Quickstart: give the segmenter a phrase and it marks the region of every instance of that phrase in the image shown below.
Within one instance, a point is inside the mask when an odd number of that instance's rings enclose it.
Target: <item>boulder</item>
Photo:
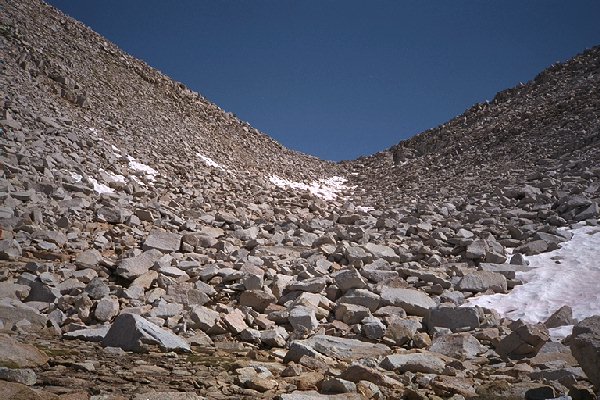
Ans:
[[[110,329],[102,341],[103,347],[119,347],[126,351],[143,352],[147,351],[147,344],[155,344],[167,351],[179,351],[190,352],[190,345],[183,339],[172,333],[152,323],[139,315],[131,314],[120,314],[114,321]]]
[[[160,259],[163,255],[158,249],[150,249],[137,256],[123,259],[116,270],[116,274],[126,279],[133,280],[138,277],[149,271],[156,261]]]
[[[32,345],[19,342],[8,336],[0,335],[0,367],[15,368],[34,368],[45,364],[49,361],[49,357],[44,353]]]
[[[549,334],[547,329],[543,324],[533,325],[529,325],[519,321],[515,321],[509,326],[512,332],[501,340],[496,347],[496,350],[500,355],[513,358],[533,357],[549,339]]]
[[[474,336],[466,332],[458,333],[435,336],[429,349],[430,351],[438,353],[457,359],[462,360],[475,358],[478,355],[487,351],[486,347],[481,345],[479,341]]]
[[[453,332],[478,328],[483,317],[483,313],[480,308],[472,307],[438,307],[430,310],[425,320],[425,323],[431,332],[435,328],[447,328],[453,331]]]
[[[158,230],[152,230],[148,235],[144,243],[143,248],[145,250],[155,249],[160,251],[166,253],[174,252],[179,250],[181,246],[182,235],[175,233]]]
[[[424,317],[428,314],[429,310],[437,306],[436,302],[425,293],[421,291],[413,289],[394,288],[390,287],[384,287],[381,291],[380,295],[384,304],[402,307],[408,314]]]
[[[548,328],[554,328],[567,325],[572,325],[576,322],[573,318],[572,313],[572,308],[566,305],[560,308],[553,313],[543,324]]]
[[[455,288],[460,291],[477,292],[483,292],[488,290],[492,290],[495,292],[503,293],[507,291],[507,280],[505,276],[499,273],[487,271],[474,271],[463,276]]]
[[[590,380],[596,388],[600,390],[600,316],[596,315],[591,317],[586,318],[574,326],[572,334],[568,339],[568,343],[573,355]]]
[[[415,353],[393,354],[385,357],[380,364],[381,367],[387,370],[403,373],[408,372],[418,373],[416,372],[439,374],[443,372],[446,363],[440,356],[429,352],[423,352],[421,353]]]
[[[323,355],[341,360],[348,361],[363,358],[376,358],[390,352],[390,348],[385,345],[366,342],[354,339],[350,339],[325,335],[316,335],[308,339],[294,341],[293,343],[298,344],[310,351],[314,354],[319,353]],[[289,358],[286,354],[287,361],[298,361],[298,359]],[[290,346],[290,351],[292,350],[292,346]]]

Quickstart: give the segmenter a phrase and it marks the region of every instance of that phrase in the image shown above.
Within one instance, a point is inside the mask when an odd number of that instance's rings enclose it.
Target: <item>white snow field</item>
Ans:
[[[525,284],[515,287],[510,293],[479,296],[469,299],[466,305],[472,306],[476,305],[495,310],[504,316],[513,320],[520,319],[528,323],[536,323],[543,322],[558,309],[565,305],[572,307],[574,319],[579,320],[594,315],[600,315],[600,227],[588,226],[572,230],[573,238],[562,245],[560,249],[550,252],[528,257],[532,270],[525,272],[517,272],[517,278],[522,280]],[[565,337],[571,333],[572,326],[551,329],[551,335],[555,338]]]

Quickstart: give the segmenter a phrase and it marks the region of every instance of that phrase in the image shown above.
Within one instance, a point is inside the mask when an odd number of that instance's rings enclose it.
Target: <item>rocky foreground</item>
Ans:
[[[516,273],[529,269],[527,257],[556,249],[571,239],[571,231],[558,228],[598,225],[600,196],[599,115],[600,49],[593,49],[561,66],[551,68],[525,86],[500,94],[493,103],[473,109],[442,127],[373,156],[337,165],[290,151],[199,96],[128,55],[88,29],[39,1],[0,2],[0,47],[2,51],[0,141],[0,399],[187,399],[269,398],[294,399],[549,399],[567,395],[574,399],[593,399],[600,386],[600,315],[576,322],[568,305],[557,310],[545,323],[534,325],[508,320],[491,310],[465,305],[469,297],[506,292],[521,284]],[[550,340],[549,329],[575,324],[572,335],[562,342]]]

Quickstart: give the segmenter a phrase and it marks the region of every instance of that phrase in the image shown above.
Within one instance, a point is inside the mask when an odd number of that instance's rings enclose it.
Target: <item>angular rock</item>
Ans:
[[[261,313],[271,304],[276,302],[276,298],[273,295],[261,290],[245,290],[241,295],[239,300],[239,304],[243,306],[248,306]]]
[[[478,355],[487,351],[486,347],[481,345],[479,341],[472,335],[469,333],[466,332],[462,333],[457,333],[446,335],[439,335],[435,337],[432,342],[432,346],[428,350],[461,360],[470,359],[474,358]]]
[[[350,269],[341,271],[335,275],[334,279],[338,288],[344,292],[350,289],[361,289],[366,287],[366,283],[360,274],[356,269],[352,268]]]
[[[131,314],[121,314],[116,318],[107,334],[102,341],[103,347],[119,347],[126,351],[143,352],[147,351],[147,344],[155,344],[167,351],[179,351],[190,352],[190,345],[183,339],[172,333],[152,323],[139,315]]]
[[[363,342],[355,339],[350,339],[325,335],[316,335],[308,339],[299,340],[292,342],[303,346],[311,351],[320,353],[326,356],[342,360],[349,361],[362,358],[376,358],[390,352],[390,348],[382,344],[376,344],[367,342]],[[288,359],[288,361],[298,361],[299,359]]]
[[[434,353],[426,352],[421,353],[415,353],[393,354],[385,357],[380,364],[380,366],[387,370],[394,371],[402,373],[407,372],[417,372],[439,374],[443,372],[446,363],[442,358]]]
[[[566,305],[565,305],[554,312],[544,323],[547,328],[554,328],[567,325],[572,325],[577,322],[573,319],[572,312],[572,308]]]
[[[457,285],[456,288],[461,291],[476,292],[483,292],[488,290],[492,290],[495,292],[503,293],[507,291],[507,281],[504,275],[498,273],[486,271],[474,271],[463,276]]]
[[[110,320],[114,317],[118,315],[119,311],[119,303],[118,299],[110,298],[104,298],[99,300],[97,304],[94,312],[94,316],[97,320],[101,322],[105,322]]]
[[[16,300],[4,299],[6,300],[0,301],[0,321],[2,321],[4,329],[10,330],[15,325],[19,325],[27,330],[36,331],[45,328],[48,320],[45,316],[41,315],[39,311]]]
[[[110,326],[102,326],[94,328],[89,328],[81,329],[65,333],[62,337],[69,339],[76,339],[93,342],[102,342],[102,341],[110,329]]]
[[[408,314],[424,317],[428,314],[429,310],[437,306],[436,302],[425,293],[421,291],[413,289],[404,289],[400,288],[384,287],[381,291],[380,295],[384,304],[402,307]]]
[[[571,337],[567,340],[573,355],[577,360],[589,379],[594,385],[596,389],[600,389],[600,316],[596,315],[585,319],[575,325]]]
[[[297,306],[290,310],[288,319],[294,330],[296,332],[303,334],[305,334],[312,331],[318,327],[319,323],[316,317],[315,309],[308,307],[301,306]]]
[[[534,357],[541,348],[549,339],[549,334],[547,328],[541,324],[537,325],[529,325],[525,324],[520,321],[516,321],[510,325],[512,332],[500,341],[496,347],[496,351],[501,355],[513,358]]]
[[[22,256],[22,250],[20,244],[16,240],[8,239],[0,240],[0,260],[8,260],[13,261],[17,259]]]
[[[148,235],[144,243],[143,248],[144,250],[148,250],[155,249],[162,252],[167,253],[174,252],[179,250],[181,246],[182,235],[175,233],[158,230],[152,230]]]
[[[49,361],[49,357],[44,353],[32,345],[19,342],[8,336],[0,335],[0,367],[13,368],[34,368],[45,364]]]
[[[15,369],[0,367],[0,380],[19,383],[23,384],[27,386],[31,386],[35,385],[37,378],[35,372],[29,368]]]
[[[156,249],[153,249],[142,252],[139,256],[123,259],[116,270],[116,274],[126,279],[133,280],[138,277],[149,271],[156,261],[162,257],[162,253]]]
[[[447,328],[455,332],[465,330],[471,330],[479,327],[484,314],[481,309],[474,307],[438,307],[430,310],[425,320],[425,323],[431,332],[435,328]]]

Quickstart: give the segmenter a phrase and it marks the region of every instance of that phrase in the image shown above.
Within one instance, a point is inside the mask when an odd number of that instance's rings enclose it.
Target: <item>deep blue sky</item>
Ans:
[[[496,92],[526,81],[554,62],[563,61],[600,42],[600,0],[409,1],[299,0],[177,0],[49,0],[51,4],[86,24],[128,52],[177,80],[291,148],[331,160],[350,159],[380,151],[404,139],[449,120],[475,103],[492,99]]]

